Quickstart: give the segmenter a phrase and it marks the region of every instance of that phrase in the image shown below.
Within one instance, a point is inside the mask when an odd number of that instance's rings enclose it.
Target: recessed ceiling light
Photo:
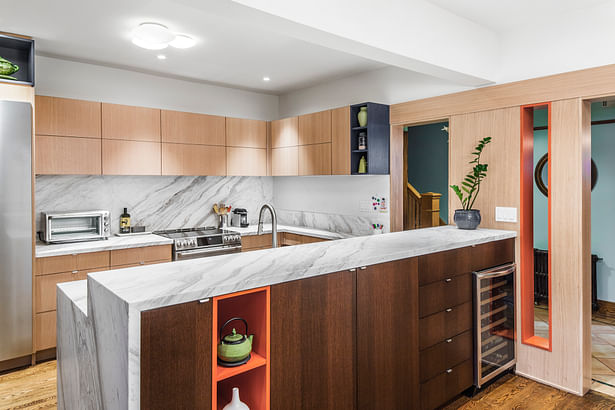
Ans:
[[[156,23],[142,23],[134,30],[132,42],[137,46],[148,49],[157,50],[166,48],[171,41],[174,40],[175,36],[166,26]]]
[[[160,54],[156,56],[158,57],[157,58],[160,60],[166,60],[167,57],[164,55]]]
[[[270,81],[270,77],[266,76],[264,78],[263,76],[263,81],[268,82]]]
[[[176,48],[184,49],[192,47],[195,45],[195,40],[191,37],[187,35],[183,34],[178,34],[174,37],[176,38],[170,42],[169,45]]]

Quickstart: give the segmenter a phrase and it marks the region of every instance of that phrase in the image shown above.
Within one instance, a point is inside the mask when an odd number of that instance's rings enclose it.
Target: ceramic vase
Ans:
[[[249,408],[245,403],[241,402],[239,395],[239,388],[235,387],[232,390],[232,400],[222,409],[225,410],[249,410]]]
[[[361,107],[359,112],[357,115],[358,122],[360,127],[365,127],[367,124],[367,107]]]

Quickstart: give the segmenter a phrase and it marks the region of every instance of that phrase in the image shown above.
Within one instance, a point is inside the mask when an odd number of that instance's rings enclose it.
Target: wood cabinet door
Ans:
[[[212,300],[202,303],[195,301],[141,312],[141,337],[140,406],[144,409],[211,409],[212,401],[212,382],[211,378],[212,360]]]
[[[271,286],[271,410],[356,409],[355,336],[356,328],[355,301],[356,273],[346,271]]]
[[[300,146],[298,148],[298,174],[302,176],[307,175],[331,175],[331,143],[325,143],[323,144],[319,144]]]
[[[35,130],[37,135],[47,135],[80,137],[97,138],[101,138],[101,103],[97,102],[37,95],[35,98]]]
[[[233,118],[226,117],[226,146],[252,148],[261,148],[265,149],[267,146],[267,125],[265,121]]]
[[[230,176],[267,176],[267,153],[266,149],[254,148],[226,147],[226,162],[227,170],[226,174]]]
[[[276,148],[296,146],[298,145],[298,117],[292,117],[274,121],[271,122],[271,147]]]
[[[226,175],[226,150],[224,146],[195,145],[187,144],[172,144],[162,143],[162,175],[180,175],[197,176],[201,175],[210,176],[222,176]]]
[[[272,176],[298,176],[298,147],[294,146],[295,147],[275,148],[271,150]]]
[[[332,143],[331,148],[331,174],[336,175],[350,175],[350,159],[351,155],[350,136],[350,107],[347,106],[331,110],[331,139]]]
[[[331,110],[327,110],[310,114],[299,116],[298,122],[299,128],[299,145],[315,144],[322,143],[331,142]]]
[[[417,258],[412,258],[366,267],[357,271],[357,364],[358,386],[358,409],[396,409],[415,408],[419,402],[418,295]]]
[[[161,175],[161,144],[155,142],[102,139],[102,170],[104,175]]]
[[[162,142],[177,143],[212,145],[225,146],[225,117],[176,111],[162,110],[161,115],[161,128]]]
[[[151,108],[102,103],[102,138],[109,139],[118,139],[144,141],[161,142],[160,117],[160,110]]]
[[[37,135],[35,146],[35,173],[41,175],[58,175],[62,174],[69,175],[100,175],[102,171],[101,160],[101,138],[83,138]]]

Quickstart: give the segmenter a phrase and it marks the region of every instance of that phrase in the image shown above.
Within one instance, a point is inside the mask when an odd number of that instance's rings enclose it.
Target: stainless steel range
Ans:
[[[154,233],[173,240],[173,260],[183,260],[240,252],[242,247],[241,242],[241,235],[233,231],[219,229],[215,227],[205,227],[201,228],[195,228],[159,231]]]

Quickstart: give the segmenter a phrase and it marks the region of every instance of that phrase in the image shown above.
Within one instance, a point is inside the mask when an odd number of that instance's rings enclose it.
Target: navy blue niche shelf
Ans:
[[[389,106],[375,103],[369,102],[350,106],[351,137],[351,175],[360,175],[389,174],[389,158],[390,136],[389,113]],[[362,106],[367,108],[367,125],[360,128],[357,116]],[[365,156],[367,163],[367,174],[358,174],[360,158]],[[359,134],[365,131],[367,138],[367,144],[366,149],[359,149]]]
[[[34,40],[27,38],[0,33],[0,57],[1,57],[19,66],[19,71],[9,75],[17,79],[15,80],[0,77],[0,82],[5,83],[28,85],[34,86]]]

